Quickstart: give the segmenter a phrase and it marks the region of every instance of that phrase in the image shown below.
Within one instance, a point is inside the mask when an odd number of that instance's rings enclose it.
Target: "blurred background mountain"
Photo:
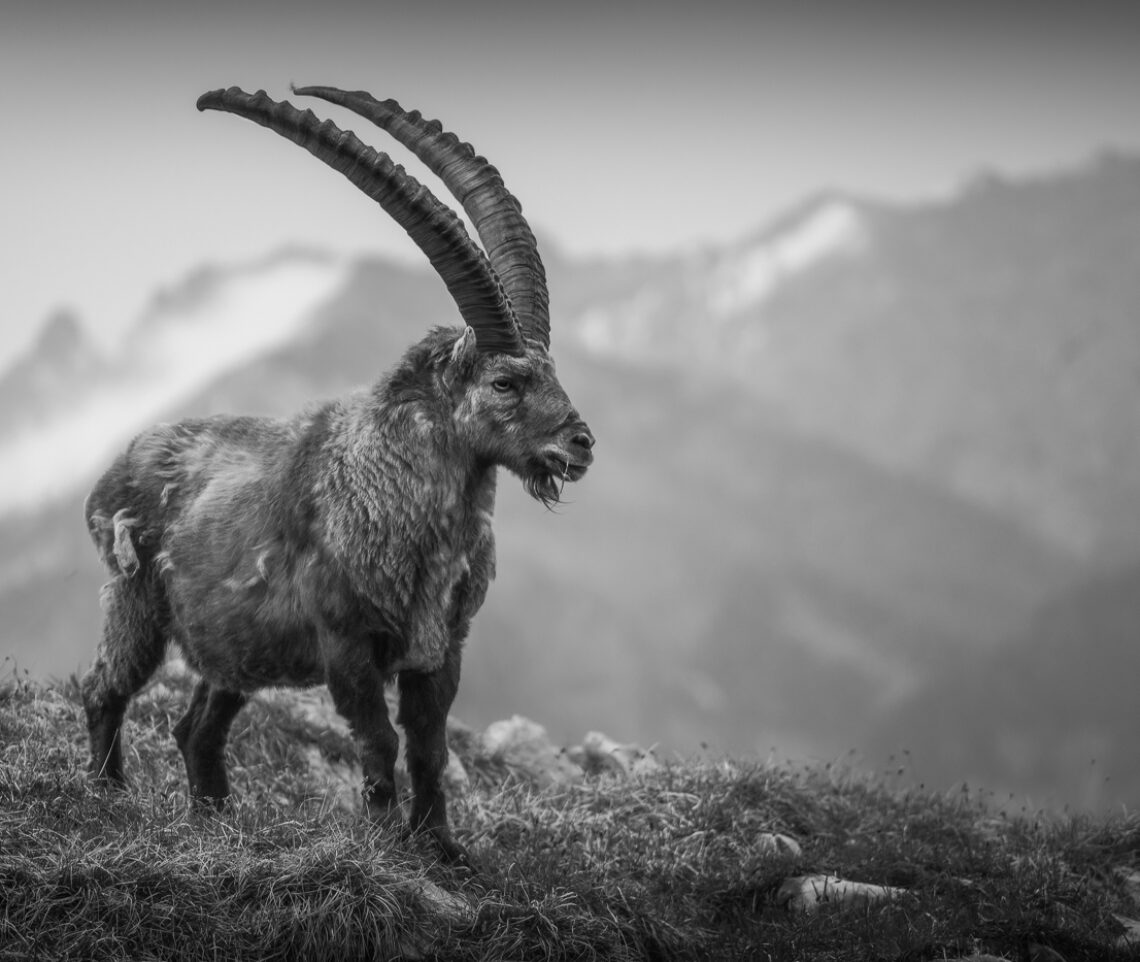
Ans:
[[[1107,153],[1079,168],[1031,178],[980,174],[952,198],[930,204],[887,204],[837,191],[816,195],[740,242],[677,255],[580,261],[543,242],[552,295],[554,352],[562,381],[598,436],[597,465],[552,515],[504,478],[498,504],[499,575],[470,639],[456,713],[475,726],[517,712],[537,718],[566,743],[592,728],[682,753],[700,749],[828,759],[851,751],[876,768],[908,751],[908,776],[933,788],[967,780],[1044,805],[1140,805],[1140,755],[1135,694],[1140,662],[1140,157]],[[455,311],[436,276],[386,260],[287,248],[254,263],[209,265],[155,298],[112,357],[99,352],[73,312],[47,317],[38,341],[0,375],[0,651],[37,675],[65,675],[88,661],[98,637],[100,570],[82,524],[81,503],[93,478],[135,431],[155,421],[223,411],[280,415],[374,378],[432,323],[451,322]]]

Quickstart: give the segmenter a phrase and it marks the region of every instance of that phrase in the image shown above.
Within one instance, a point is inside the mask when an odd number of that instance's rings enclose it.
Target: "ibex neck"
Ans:
[[[351,487],[361,496],[375,502],[370,513],[383,512],[383,504],[409,504],[409,498],[427,514],[453,514],[493,510],[497,471],[494,465],[474,456],[459,439],[448,419],[437,416],[414,404],[384,405],[378,411],[373,398],[352,413],[348,441],[344,454],[346,472],[352,479]]]

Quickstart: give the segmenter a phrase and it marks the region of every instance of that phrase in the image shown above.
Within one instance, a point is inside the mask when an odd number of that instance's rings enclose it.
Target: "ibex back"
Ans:
[[[399,739],[388,717],[383,686],[398,676],[400,722],[406,731],[414,829],[429,832],[449,860],[467,859],[449,830],[441,776],[447,760],[445,721],[458,685],[462,645],[494,572],[493,514],[497,466],[517,474],[533,496],[548,505],[558,501],[564,481],[578,481],[592,461],[593,437],[557,380],[549,352],[549,319],[545,275],[532,232],[495,169],[441,127],[394,103],[327,87],[295,90],[348,107],[385,129],[426,163],[465,207],[488,254],[471,241],[456,214],[385,156],[308,112],[233,88],[203,95],[198,108],[230,111],[275,130],[341,172],[399,222],[432,262],[457,304],[463,326],[434,328],[371,388],[284,420],[224,416],[160,425],[140,434],[99,480],[86,503],[87,524],[111,577],[103,591],[103,639],[82,684],[96,777],[122,782],[121,724],[128,702],[159,666],[172,639],[201,678],[175,734],[186,764],[192,797],[220,807],[229,792],[223,754],[228,729],[250,693],[264,686],[325,684],[361,744],[366,809],[384,819],[399,812],[393,773]]]

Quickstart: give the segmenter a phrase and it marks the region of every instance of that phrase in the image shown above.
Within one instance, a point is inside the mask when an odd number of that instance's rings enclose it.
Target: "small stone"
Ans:
[[[763,833],[756,839],[756,846],[759,853],[765,855],[802,857],[802,849],[800,845],[793,837],[780,833]]]
[[[399,887],[413,892],[423,909],[431,919],[431,923],[403,936],[399,945],[399,956],[405,959],[422,959],[434,956],[434,949],[441,934],[453,928],[467,928],[476,921],[476,911],[468,901],[457,894],[446,890],[426,879],[417,879],[403,883],[399,883]]]
[[[583,776],[582,770],[571,762],[551,741],[545,729],[537,723],[520,715],[515,715],[508,719],[494,722],[483,732],[483,745],[487,754],[513,768],[521,770],[521,774],[544,786],[569,783],[580,780]]]
[[[1140,907],[1140,870],[1132,869],[1124,867],[1118,867],[1114,873],[1124,886],[1126,891],[1133,903]]]
[[[359,768],[342,761],[330,761],[324,757],[318,745],[313,743],[302,746],[310,774],[314,782],[323,788],[326,796],[337,809],[348,812],[359,811],[363,779]]]
[[[657,759],[649,752],[634,744],[621,744],[603,733],[596,731],[587,732],[581,746],[570,750],[570,756],[588,772],[608,772],[625,775],[640,775],[658,770],[661,766]]]
[[[1118,936],[1116,940],[1117,946],[1122,948],[1133,947],[1140,947],[1140,921],[1116,914],[1112,916],[1124,929],[1123,933]]]
[[[776,904],[791,911],[813,912],[825,905],[840,905],[848,907],[860,907],[882,899],[896,898],[905,894],[906,890],[902,889],[844,880],[831,875],[812,875],[786,878],[773,897]]]

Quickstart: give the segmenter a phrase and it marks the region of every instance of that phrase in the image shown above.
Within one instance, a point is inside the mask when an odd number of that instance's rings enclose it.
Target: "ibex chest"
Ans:
[[[377,659],[388,673],[407,670],[430,672],[441,668],[483,598],[492,568],[491,516],[494,499],[494,469],[473,476],[448,464],[413,427],[390,445],[376,446],[371,454],[374,470],[356,472],[351,489],[327,505],[325,541],[342,560],[338,565],[357,600],[347,599],[347,609],[360,611],[367,622],[363,629],[378,639]],[[408,446],[415,439],[424,441],[424,451]]]
[[[489,549],[489,542],[473,531],[459,530],[453,536],[439,539],[425,555],[407,601],[400,633],[400,651],[391,664],[389,671],[434,671],[442,667],[450,649],[463,639],[455,637],[462,624],[465,632],[466,623],[481,603],[486,584],[476,585],[477,600],[472,595],[473,562],[476,568],[486,570],[488,565],[484,556]]]
[[[426,499],[415,525],[419,537],[415,538],[415,568],[403,585],[395,586],[400,603],[397,651],[391,663],[390,671],[433,671],[441,668],[451,649],[462,643],[467,623],[482,603],[493,564],[489,508],[476,499],[462,497],[461,492],[442,492],[445,497]]]

